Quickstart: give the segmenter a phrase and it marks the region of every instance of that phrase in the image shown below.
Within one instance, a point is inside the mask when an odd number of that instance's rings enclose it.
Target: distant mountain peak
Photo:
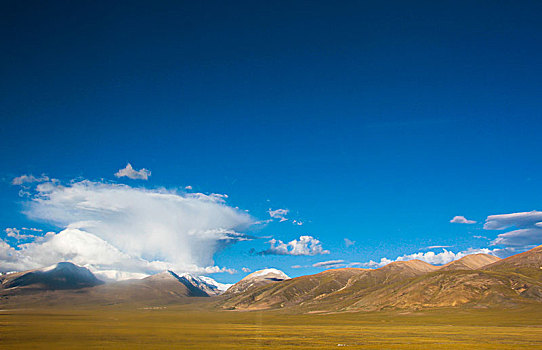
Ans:
[[[191,293],[197,296],[213,296],[221,294],[232,285],[220,283],[209,277],[203,276],[196,276],[189,273],[184,273],[178,274],[171,270],[167,270],[145,278],[149,281],[166,281],[179,282],[185,285],[189,289]]]
[[[428,272],[433,271],[439,268],[426,262],[418,259],[411,259],[413,260],[402,261],[398,261],[392,262],[376,270],[381,270],[404,269],[409,269],[421,272]]]
[[[244,279],[261,278],[259,277],[268,278],[279,278],[282,280],[290,279],[291,278],[282,271],[275,268],[267,268],[265,269],[259,270],[252,273],[246,276]]]
[[[61,262],[44,268],[32,270],[6,275],[2,280],[2,285],[3,289],[18,288],[33,289],[37,290],[76,289],[95,286],[103,283],[92,274],[87,268],[76,265],[70,262]]]
[[[487,254],[480,253],[474,254],[467,255],[442,266],[439,270],[445,271],[456,270],[475,270],[496,262],[502,259],[495,256]]]
[[[230,294],[234,294],[241,293],[249,289],[262,286],[270,283],[282,281],[292,279],[282,271],[274,268],[268,268],[253,272],[229,288],[226,293]]]

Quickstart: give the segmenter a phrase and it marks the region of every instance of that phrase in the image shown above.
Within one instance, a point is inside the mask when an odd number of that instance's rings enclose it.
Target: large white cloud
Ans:
[[[26,213],[30,218],[50,222],[66,229],[56,234],[52,233],[34,242],[22,245],[17,249],[1,247],[0,266],[3,270],[21,269],[39,267],[65,260],[87,266],[96,271],[119,271],[129,273],[151,273],[166,269],[203,273],[226,271],[214,265],[213,256],[220,249],[231,243],[248,239],[242,232],[253,224],[253,218],[243,211],[227,206],[224,195],[186,194],[163,190],[150,190],[123,185],[81,181],[65,186],[54,183],[42,183],[37,186],[37,193],[28,204]],[[5,264],[10,258],[10,265]]]
[[[492,243],[492,245],[503,245],[509,247],[514,247],[526,249],[530,248],[530,247],[542,244],[542,211],[533,211],[529,212],[522,212],[488,216],[484,225],[484,229],[489,230],[503,230],[513,228],[515,228],[515,230],[500,234],[498,236]]]

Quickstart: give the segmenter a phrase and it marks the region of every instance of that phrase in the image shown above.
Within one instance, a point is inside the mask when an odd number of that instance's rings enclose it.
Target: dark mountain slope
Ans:
[[[10,292],[14,292],[24,290],[28,292],[33,291],[73,289],[78,289],[87,287],[91,287],[103,284],[103,282],[97,279],[88,269],[81,267],[69,262],[62,262],[50,267],[27,271],[0,276],[1,286],[5,293]]]

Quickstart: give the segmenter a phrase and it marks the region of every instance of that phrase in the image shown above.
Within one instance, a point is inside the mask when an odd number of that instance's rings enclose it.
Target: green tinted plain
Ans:
[[[250,349],[268,348],[279,349],[312,349],[345,347],[359,349],[448,349],[461,348],[478,349],[509,348],[542,348],[542,308],[536,306],[513,310],[478,310],[446,309],[407,313],[395,311],[383,312],[297,315],[273,312],[239,312],[196,310],[192,306],[177,306],[154,309],[144,309],[130,306],[77,309],[52,308],[35,310],[1,310],[0,315],[0,347],[5,349],[34,348],[76,348],[223,349],[243,348]]]

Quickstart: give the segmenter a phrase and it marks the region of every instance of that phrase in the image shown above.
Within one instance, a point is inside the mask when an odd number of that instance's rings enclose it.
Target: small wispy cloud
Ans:
[[[288,209],[277,209],[275,210],[269,209],[268,212],[271,218],[278,219],[279,219],[280,222],[287,221],[286,215],[290,212],[289,211]]]
[[[148,180],[148,177],[151,176],[151,171],[147,170],[148,169],[143,168],[139,170],[135,170],[130,163],[128,163],[125,168],[118,170],[114,175],[119,178],[123,177],[127,177],[131,179],[138,180]]]
[[[347,238],[344,238],[344,241],[345,245],[347,248],[351,246],[355,245],[356,242]]]
[[[435,245],[433,246],[429,246],[425,248],[428,249],[433,249],[446,248],[450,248],[454,246],[446,245]]]
[[[4,231],[7,237],[10,237],[16,239],[17,241],[35,237],[35,236],[31,234],[27,234],[21,233],[21,230],[16,228],[6,228]]]
[[[467,219],[463,216],[456,216],[450,220],[450,223],[468,224],[475,224],[476,222],[477,221]]]
[[[312,267],[333,267],[342,266],[344,262],[344,260],[331,260],[327,261],[319,262],[313,264]]]
[[[43,174],[39,177],[35,177],[33,174],[27,175],[25,174],[18,177],[16,177],[11,181],[12,185],[22,185],[27,183],[42,182],[49,181],[49,177]]]

